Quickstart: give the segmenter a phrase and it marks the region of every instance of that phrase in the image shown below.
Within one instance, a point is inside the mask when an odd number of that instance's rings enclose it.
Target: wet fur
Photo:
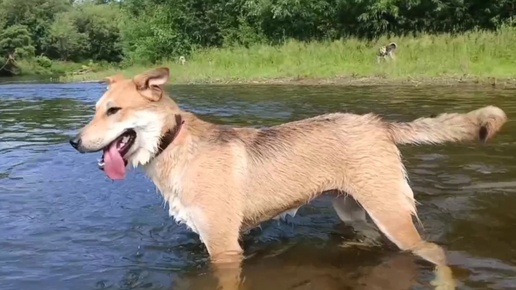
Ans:
[[[507,120],[505,113],[497,107],[489,106],[466,113],[446,113],[409,122],[392,122],[372,113],[361,115],[346,113],[326,114],[262,129],[219,125],[204,121],[192,113],[181,110],[173,100],[166,95],[161,87],[168,78],[168,69],[160,68],[131,79],[111,78],[109,89],[99,101],[94,118],[79,134],[81,141],[80,152],[94,152],[111,142],[114,135],[113,130],[133,127],[137,133],[137,140],[130,151],[129,164],[143,167],[146,173],[154,182],[169,205],[169,213],[200,235],[214,263],[237,261],[243,257],[239,239],[242,231],[258,226],[263,221],[280,217],[287,211],[293,211],[326,192],[337,193],[333,205],[343,222],[364,221],[366,212],[382,232],[402,250],[408,250],[437,265],[447,265],[443,248],[420,238],[411,217],[416,214],[416,201],[407,180],[407,176],[397,144],[432,144],[467,141],[486,141],[494,136]],[[154,159],[162,135],[176,126],[176,114],[181,115],[184,122],[176,140]],[[105,117],[105,110],[111,103],[123,108],[118,119]]]

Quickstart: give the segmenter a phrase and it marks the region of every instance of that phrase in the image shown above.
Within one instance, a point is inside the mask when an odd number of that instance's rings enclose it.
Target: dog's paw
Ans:
[[[455,290],[456,288],[456,284],[451,269],[447,266],[437,266],[435,272],[435,276],[436,274],[435,280],[431,281],[431,285],[435,287],[434,289],[437,290]]]

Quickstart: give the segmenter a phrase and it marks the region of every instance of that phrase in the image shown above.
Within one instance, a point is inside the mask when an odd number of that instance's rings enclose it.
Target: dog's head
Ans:
[[[135,167],[146,164],[158,154],[163,137],[167,134],[168,130],[181,125],[174,116],[180,116],[181,111],[175,102],[165,94],[163,87],[169,79],[169,68],[163,67],[140,74],[131,79],[126,79],[120,75],[107,78],[108,84],[107,90],[101,98],[96,102],[96,110],[92,120],[84,127],[80,131],[75,137],[70,140],[70,144],[77,150],[82,153],[103,151],[103,155],[99,163],[99,167],[104,170],[111,179],[121,179],[125,177],[125,171],[127,164],[131,164]]]

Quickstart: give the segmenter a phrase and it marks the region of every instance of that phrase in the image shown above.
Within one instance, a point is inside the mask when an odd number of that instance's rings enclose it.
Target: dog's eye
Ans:
[[[106,113],[109,116],[115,114],[120,110],[122,109],[119,107],[112,107],[108,109]]]

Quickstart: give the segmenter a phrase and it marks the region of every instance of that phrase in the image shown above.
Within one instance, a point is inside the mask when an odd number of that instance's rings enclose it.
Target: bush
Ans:
[[[34,58],[37,64],[41,67],[46,69],[50,69],[52,66],[52,62],[48,57],[44,56],[39,56]]]

